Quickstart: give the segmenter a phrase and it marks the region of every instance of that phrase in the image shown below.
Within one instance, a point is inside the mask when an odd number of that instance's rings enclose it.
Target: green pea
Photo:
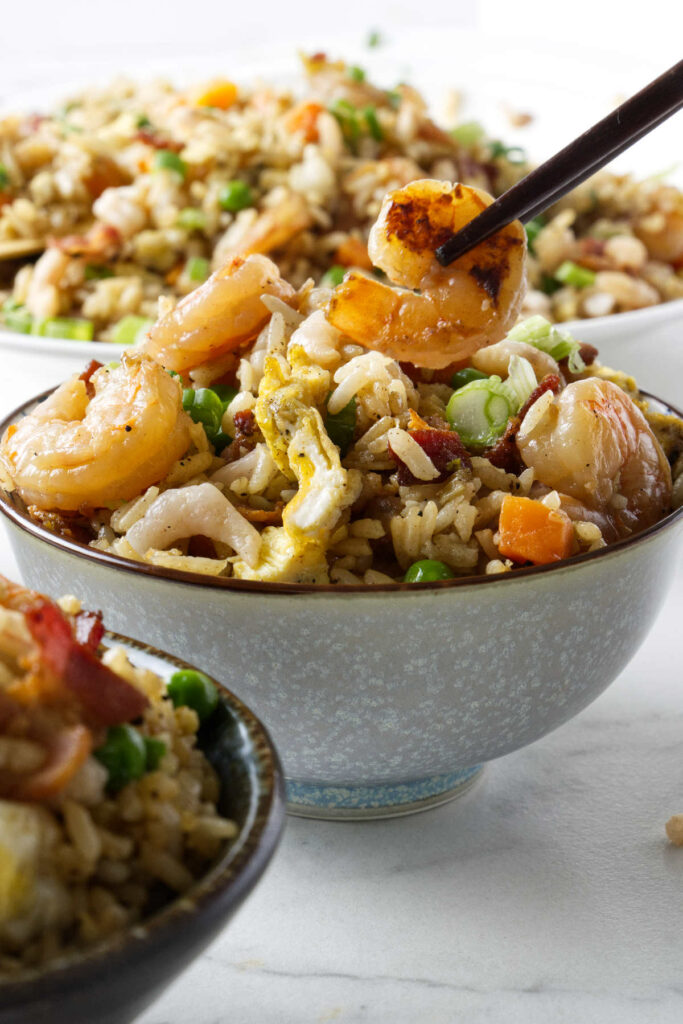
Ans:
[[[235,213],[254,205],[254,198],[252,190],[247,183],[239,179],[235,179],[227,183],[221,190],[218,197],[219,205],[225,210]]]
[[[341,284],[348,268],[340,265],[333,265],[323,276],[321,280],[321,285],[328,287],[335,287]]]
[[[190,415],[194,422],[203,424],[209,439],[220,431],[224,408],[221,400],[214,390],[207,388],[196,389],[188,388],[183,390],[183,397],[182,402],[184,410]]]
[[[423,582],[450,579],[454,578],[454,573],[442,561],[431,559],[426,559],[413,563],[407,570],[404,577],[404,582]]]
[[[188,231],[201,230],[206,227],[206,215],[203,210],[195,207],[186,207],[179,211],[177,222],[178,225]]]
[[[168,170],[177,174],[181,179],[185,179],[187,172],[187,167],[185,163],[178,154],[170,150],[165,150],[161,149],[156,151],[154,159],[154,170]]]
[[[194,710],[202,722],[209,717],[216,707],[218,702],[218,690],[212,681],[202,672],[195,670],[188,669],[177,671],[171,676],[167,688],[167,693],[175,707],[187,706]]]
[[[214,385],[212,389],[218,396],[222,403],[225,409],[235,397],[238,394],[237,389],[228,385]]]
[[[472,367],[466,367],[454,373],[451,379],[451,386],[455,391],[475,380],[479,380],[486,379],[488,375],[481,372]]]
[[[147,751],[145,740],[137,730],[127,723],[109,727],[104,744],[94,751],[94,755],[104,766],[108,773],[108,789],[112,792],[116,792],[132,781],[139,778],[145,773],[147,764]]]
[[[166,743],[158,738],[145,736],[143,739],[146,753],[146,762],[145,766],[147,772],[156,770],[167,751]]]

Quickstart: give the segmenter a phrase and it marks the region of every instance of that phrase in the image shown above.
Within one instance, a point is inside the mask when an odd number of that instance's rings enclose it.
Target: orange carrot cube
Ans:
[[[572,523],[565,512],[549,508],[540,501],[506,494],[502,504],[499,522],[500,541],[498,547],[501,555],[517,562],[531,562],[535,564],[547,564],[567,558],[571,554],[574,535]]]

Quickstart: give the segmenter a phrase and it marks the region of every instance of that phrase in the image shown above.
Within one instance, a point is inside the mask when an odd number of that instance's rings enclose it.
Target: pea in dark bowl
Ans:
[[[62,957],[41,968],[0,981],[0,1024],[125,1024],[138,1016],[191,962],[222,929],[258,882],[276,849],[284,824],[284,789],[279,757],[265,728],[245,704],[215,680],[220,695],[218,707],[200,731],[199,744],[219,775],[221,787],[219,811],[238,825],[238,835],[192,888],[151,916],[95,946]],[[123,646],[134,664],[149,668],[167,680],[176,670],[191,668],[186,663],[146,645],[113,633],[106,633],[105,646]]]

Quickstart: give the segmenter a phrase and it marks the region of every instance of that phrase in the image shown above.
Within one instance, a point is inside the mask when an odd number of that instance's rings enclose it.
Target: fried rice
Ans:
[[[136,924],[190,887],[238,832],[235,824],[218,813],[219,781],[197,744],[198,713],[189,706],[175,705],[166,695],[166,683],[152,671],[133,665],[122,647],[96,651],[102,630],[100,617],[82,611],[76,597],[66,597],[56,605],[5,580],[0,581],[0,700],[3,712],[0,733],[0,972],[11,975],[83,948]],[[121,729],[134,732],[148,759],[141,771],[114,775],[112,756],[101,753]],[[85,691],[80,685],[76,665],[87,668]],[[56,669],[65,643],[71,660]],[[134,717],[136,725],[114,724]]]
[[[237,253],[268,252],[294,286],[352,266],[371,269],[365,242],[385,192],[426,176],[461,181],[499,195],[530,168],[523,154],[487,137],[481,127],[465,124],[446,131],[431,119],[421,95],[407,84],[386,91],[371,84],[360,69],[317,55],[305,59],[306,78],[301,89],[287,90],[263,83],[239,87],[227,80],[185,90],[162,82],[146,85],[121,82],[71,98],[53,113],[6,117],[0,124],[0,244],[35,240],[46,249],[36,262],[5,262],[0,319],[11,329],[49,336],[131,343],[156,317],[159,298],[177,298],[195,289],[210,272]],[[557,321],[627,311],[683,296],[680,190],[656,180],[642,182],[602,172],[535,224],[527,311]]]

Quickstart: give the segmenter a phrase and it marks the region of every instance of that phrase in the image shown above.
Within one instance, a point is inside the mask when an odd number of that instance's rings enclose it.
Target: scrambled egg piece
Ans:
[[[354,471],[347,472],[341,465],[339,451],[328,436],[318,407],[324,405],[330,386],[329,373],[312,363],[303,348],[295,345],[289,351],[289,363],[281,356],[267,356],[255,412],[256,418],[274,460],[286,477],[298,483],[297,493],[288,503],[283,513],[283,527],[268,527],[262,534],[262,546],[258,564],[252,569],[239,559],[233,566],[234,575],[239,578],[277,582],[325,583],[329,581],[326,552],[330,536],[338,523],[343,510],[353,503],[360,492],[360,475]]]
[[[49,877],[49,864],[55,846],[57,830],[49,815],[41,808],[9,801],[0,801],[0,935],[6,943],[20,945],[47,924],[61,908],[61,890],[55,880]]]

